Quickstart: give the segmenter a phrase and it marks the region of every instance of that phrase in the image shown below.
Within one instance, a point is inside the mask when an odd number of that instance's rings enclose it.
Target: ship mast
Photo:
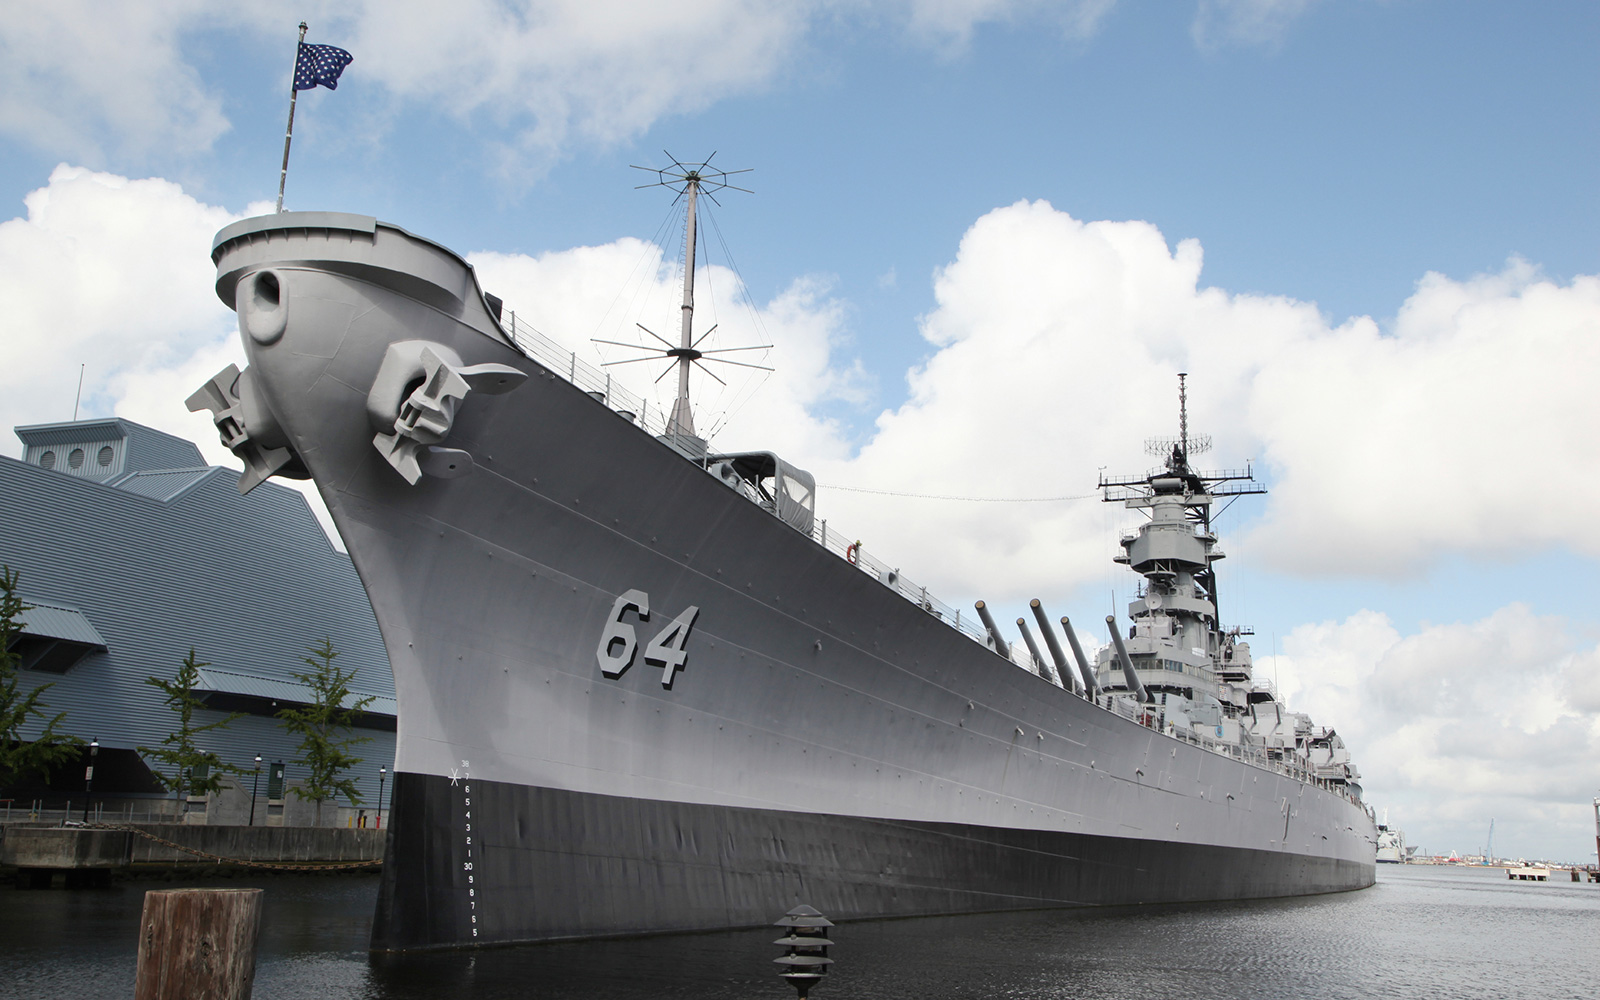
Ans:
[[[1186,372],[1179,372],[1178,377],[1180,384],[1180,445],[1183,457],[1187,462],[1188,454],[1187,411],[1186,406]]]
[[[608,365],[628,364],[640,361],[670,359],[671,365],[656,378],[657,383],[675,369],[677,373],[677,391],[665,428],[664,439],[698,459],[706,453],[706,442],[696,434],[690,394],[690,368],[697,365],[707,376],[727,385],[701,362],[715,362],[770,371],[769,367],[710,356],[729,352],[770,349],[772,344],[703,350],[699,346],[716,328],[715,324],[697,338],[693,336],[694,282],[697,258],[699,197],[703,196],[720,205],[713,193],[728,189],[752,193],[727,181],[728,176],[749,172],[751,168],[729,171],[712,168],[709,163],[716,153],[699,163],[684,164],[666,153],[673,165],[663,168],[633,167],[657,173],[656,182],[639,185],[635,188],[667,187],[686,200],[685,242],[680,336],[676,345],[641,324],[635,324],[662,344],[663,348],[594,338],[595,342],[647,350],[649,355],[604,363]]]
[[[687,200],[686,211],[686,236],[681,313],[681,336],[679,349],[666,351],[667,355],[677,358],[678,382],[677,393],[666,429],[667,435],[682,436],[696,436],[689,396],[689,373],[692,362],[699,357],[692,344],[692,324],[694,308],[694,281],[696,261],[697,226],[696,210],[701,178],[698,172],[691,170],[684,175]]]

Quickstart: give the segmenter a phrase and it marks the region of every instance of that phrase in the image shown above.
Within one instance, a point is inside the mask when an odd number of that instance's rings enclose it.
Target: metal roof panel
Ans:
[[[112,483],[116,488],[164,502],[170,501],[214,471],[211,467],[134,472]]]
[[[293,704],[308,704],[308,689],[298,681],[262,677],[211,668],[199,668],[200,680],[195,689],[264,698]],[[373,695],[373,701],[362,711],[376,715],[396,716],[397,709],[395,698]],[[352,691],[344,703],[348,706],[369,693]]]
[[[101,635],[82,613],[75,608],[25,599],[24,603],[31,607],[21,615],[23,633],[84,644],[104,650],[108,647]]]

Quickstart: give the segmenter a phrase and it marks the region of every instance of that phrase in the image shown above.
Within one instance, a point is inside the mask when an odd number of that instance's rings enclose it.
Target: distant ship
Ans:
[[[1215,623],[1214,541],[1201,519],[1220,480],[1191,472],[1183,443],[1153,475],[1106,488],[1153,517],[1124,547],[1148,586],[1134,610],[1134,635],[1091,668],[1070,625],[1032,609],[1049,653],[1016,650],[992,623],[982,628],[816,522],[813,477],[770,452],[716,453],[694,434],[686,377],[693,362],[694,198],[716,173],[693,164],[671,174],[690,201],[682,339],[662,355],[680,368],[680,395],[669,413],[655,412],[503,309],[459,255],[396,226],[358,215],[298,211],[239,221],[215,237],[216,291],[237,313],[249,367],[226,369],[194,395],[245,467],[241,490],[271,475],[310,475],[326,501],[374,606],[395,675],[399,726],[392,817],[371,947],[394,950],[768,924],[799,900],[835,919],[1295,895],[1362,888],[1373,882],[1375,827],[1338,738],[1251,686],[1247,646]]]
[[[1407,848],[1403,831],[1390,826],[1386,810],[1383,820],[1377,824],[1376,859],[1377,863],[1401,864],[1409,862],[1414,848]]]

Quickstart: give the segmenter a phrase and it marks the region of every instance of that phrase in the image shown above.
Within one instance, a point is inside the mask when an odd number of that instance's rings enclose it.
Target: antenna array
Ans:
[[[750,168],[726,171],[710,167],[714,152],[704,162],[684,164],[665,152],[672,165],[664,168],[631,166],[657,174],[657,181],[636,186],[636,190],[662,186],[677,193],[673,203],[687,198],[684,266],[680,340],[676,345],[642,324],[635,325],[664,345],[658,349],[649,345],[591,338],[595,342],[647,351],[643,356],[606,362],[604,366],[663,360],[669,360],[669,366],[654,380],[658,383],[675,369],[678,373],[678,391],[666,429],[666,436],[697,441],[689,395],[689,373],[692,365],[722,385],[727,384],[702,362],[714,362],[772,372],[770,367],[711,356],[731,352],[771,349],[772,344],[704,350],[699,347],[716,328],[715,324],[697,338],[693,336],[694,280],[697,241],[697,199],[702,194],[721,207],[714,193],[728,189],[749,193],[754,192],[729,182],[729,176],[750,172]]]
[[[1167,437],[1147,438],[1145,444],[1146,453],[1153,456],[1171,456],[1175,450],[1186,460],[1189,456],[1203,453],[1210,450],[1212,441],[1209,435],[1189,435],[1187,413],[1186,372],[1179,372],[1178,376],[1180,384],[1180,434],[1177,438]]]

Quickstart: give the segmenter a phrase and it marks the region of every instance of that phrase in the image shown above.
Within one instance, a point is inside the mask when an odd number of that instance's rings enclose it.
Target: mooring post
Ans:
[[[157,889],[146,893],[141,923],[134,1000],[179,1000],[196,996],[221,1000],[249,1000],[252,990],[262,902],[262,889]]]

